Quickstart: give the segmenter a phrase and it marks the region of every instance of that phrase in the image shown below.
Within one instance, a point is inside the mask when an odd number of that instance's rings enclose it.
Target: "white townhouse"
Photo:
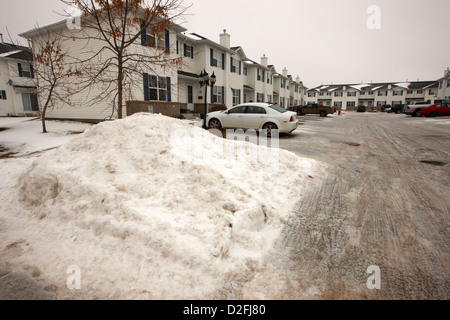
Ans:
[[[47,34],[58,35],[62,42],[63,50],[70,52],[70,57],[66,58],[65,64],[76,64],[77,60],[84,59],[100,52],[105,44],[92,29],[72,29],[67,26],[67,19],[22,33],[19,35],[31,41],[32,49],[38,53]],[[108,88],[108,83],[93,85],[83,88],[76,76],[66,79],[74,88],[78,89],[77,93],[70,97],[72,105],[65,105],[47,111],[47,118],[70,119],[86,121],[99,121],[117,118],[117,112],[113,113],[113,106],[117,104],[113,97],[93,102],[95,98],[103,94]],[[147,70],[132,75],[131,85],[124,89],[124,96],[126,101],[133,100],[145,101],[166,102],[178,101],[177,71],[176,67],[166,67],[156,64]],[[132,46],[127,49],[134,53],[145,54],[154,56],[163,52],[167,53],[166,59],[176,59],[177,34],[187,30],[182,27],[171,23],[168,28],[156,37],[145,30]],[[105,61],[112,57],[110,51],[106,50],[96,56],[97,63],[101,65]],[[127,115],[125,102],[122,111],[123,116]],[[114,73],[110,77],[114,79]]]
[[[275,71],[274,67],[268,64],[268,58],[264,55],[261,59],[261,64],[247,58],[244,64],[244,74],[245,78],[244,87],[244,103],[251,102],[258,102],[275,103],[273,94],[274,78],[273,76]]]
[[[230,48],[230,36],[225,30],[220,36],[220,43],[217,43],[198,34],[194,33],[178,33],[176,42],[177,54],[183,59],[178,71],[178,80],[177,85],[179,92],[179,97],[178,102],[187,104],[187,109],[193,111],[195,104],[204,104],[205,93],[207,96],[207,102],[214,104],[222,104],[229,107],[241,103],[243,99],[244,78],[243,74],[245,55],[241,47]],[[210,76],[214,73],[216,78],[216,82],[214,86],[208,87],[209,92],[205,92],[205,87],[200,87],[198,80],[198,76],[204,69]]]
[[[34,74],[33,65],[32,61],[33,57],[31,50],[28,48],[3,42],[3,37],[0,33],[0,116],[16,116],[35,115],[39,113],[38,99],[36,93],[36,80]]]
[[[439,84],[438,87],[438,97],[442,98],[446,98],[450,99],[450,68],[448,68],[444,71],[444,75],[442,78],[438,79]]]
[[[308,90],[305,99],[305,103],[320,103],[327,106],[332,106],[340,108],[344,110],[354,108],[362,105],[368,107],[379,107],[385,105],[410,104],[416,101],[426,101],[438,96],[438,81],[417,81],[415,82],[401,82],[386,83],[354,84],[322,85]]]

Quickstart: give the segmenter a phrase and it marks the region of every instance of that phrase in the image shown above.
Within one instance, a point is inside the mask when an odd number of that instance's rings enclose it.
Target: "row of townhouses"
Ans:
[[[163,50],[168,54],[170,59],[180,59],[181,63],[175,68],[166,68],[156,65],[140,74],[136,74],[133,86],[126,91],[126,99],[130,101],[140,101],[149,104],[159,104],[161,110],[175,106],[180,110],[200,110],[207,94],[209,104],[217,104],[229,108],[240,103],[251,102],[264,102],[273,103],[285,108],[315,102],[347,109],[358,105],[375,106],[386,104],[409,103],[434,97],[450,97],[450,74],[447,68],[443,78],[433,81],[394,83],[323,85],[308,90],[297,75],[294,79],[285,67],[280,73],[263,54],[258,63],[246,56],[243,46],[231,46],[231,37],[225,30],[219,36],[219,43],[197,34],[189,32],[182,26],[171,24],[160,39],[144,31],[131,49],[137,52],[151,54],[151,50]],[[0,116],[38,114],[40,102],[35,92],[40,81],[34,77],[31,49],[5,43],[0,38]],[[92,104],[90,97],[100,96],[106,87],[97,84],[80,90],[71,97],[72,104],[52,109],[47,115],[49,118],[89,120],[103,120],[111,118],[111,106],[114,102],[106,99]],[[69,39],[63,43],[73,57],[84,57],[89,52],[100,51],[103,45],[100,40],[85,39],[76,36],[76,32],[88,31],[68,28],[66,19],[56,23],[28,31],[20,35],[28,41],[33,50],[38,50],[42,39],[47,33],[58,33]],[[216,76],[216,83],[205,92],[205,87],[199,86],[198,75],[204,70]],[[121,112],[125,115],[130,114],[126,104]],[[108,59],[103,56],[98,59]]]
[[[181,109],[195,111],[203,108],[205,93],[208,98],[208,104],[217,104],[227,108],[246,102],[265,102],[277,104],[284,107],[303,104],[307,89],[298,76],[294,80],[285,67],[280,74],[264,54],[259,63],[247,57],[242,46],[230,46],[230,35],[225,31],[219,35],[219,42],[215,42],[200,35],[192,33],[187,33],[187,29],[173,23],[166,31],[162,40],[144,32],[131,50],[152,54],[150,50],[163,50],[169,54],[168,59],[181,59],[181,64],[175,68],[163,68],[157,65],[141,75],[137,75],[133,87],[126,92],[126,100],[147,101],[151,104],[176,105]],[[51,118],[90,120],[103,120],[111,117],[111,101],[106,100],[90,104],[88,98],[100,95],[104,89],[100,84],[79,91],[70,98],[73,104],[50,110],[46,117]],[[75,36],[76,40],[70,38],[74,33],[83,31],[67,28],[66,20],[26,32],[20,35],[29,41],[34,50],[38,50],[42,39],[48,32],[57,33],[70,40],[63,41],[73,58],[86,56],[87,47],[91,53],[99,50],[103,44]],[[14,90],[17,96],[19,86],[36,87],[40,81],[24,71],[33,69],[28,56],[21,60],[19,56],[5,56],[8,66],[1,75],[2,83],[10,83],[8,90]],[[36,112],[36,96],[30,92],[33,102],[31,108],[20,103],[14,103],[12,99],[6,102],[10,93],[0,104],[0,115],[20,115]],[[204,92],[205,88],[200,86],[198,76],[205,69],[210,75],[214,72],[216,79],[215,85],[208,88],[209,92]],[[20,50],[24,53],[30,54],[30,49],[2,43],[2,47],[11,47],[9,55]],[[32,81],[25,85],[21,77],[29,77]],[[20,72],[18,65],[22,65],[22,76]],[[126,105],[122,114],[127,115]]]
[[[326,85],[322,85],[308,90],[305,98],[307,102],[318,103],[329,106],[332,106],[344,109],[350,109],[358,106],[375,107],[379,107],[385,105],[410,104],[416,102],[427,101],[438,96],[438,90],[440,85],[440,81],[415,81],[417,82],[390,83],[350,84]],[[445,80],[446,84],[450,82],[448,76]]]

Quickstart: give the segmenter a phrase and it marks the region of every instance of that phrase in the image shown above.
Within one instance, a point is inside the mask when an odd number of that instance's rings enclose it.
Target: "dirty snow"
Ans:
[[[133,299],[200,299],[217,297],[225,283],[250,276],[258,267],[278,236],[312,175],[318,174],[314,160],[299,157],[289,151],[272,149],[246,142],[224,140],[185,122],[158,115],[140,114],[121,120],[102,123],[91,128],[71,141],[36,158],[3,159],[0,174],[3,182],[0,191],[0,223],[1,263],[13,269],[38,269],[39,279],[54,287],[58,299],[92,299],[96,298]],[[66,272],[71,265],[81,270],[81,286],[79,290],[69,290],[66,284],[70,275]],[[33,149],[33,143],[29,143],[28,151]]]

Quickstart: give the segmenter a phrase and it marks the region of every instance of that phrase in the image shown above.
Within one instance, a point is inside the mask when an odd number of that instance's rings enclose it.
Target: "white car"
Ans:
[[[295,130],[298,126],[298,121],[296,112],[288,111],[281,107],[265,103],[246,103],[235,106],[228,110],[212,112],[207,114],[207,123],[210,128],[227,129],[253,129],[257,130],[261,129],[266,130],[269,136],[273,130],[278,130],[279,133],[289,133]]]

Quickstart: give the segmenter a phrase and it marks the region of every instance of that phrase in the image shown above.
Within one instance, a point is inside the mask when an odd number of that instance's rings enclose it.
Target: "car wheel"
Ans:
[[[413,118],[414,117],[418,117],[417,116],[420,111],[421,110],[416,110],[411,114]]]
[[[221,129],[222,128],[221,123],[218,119],[214,118],[209,121],[209,128],[217,129]]]
[[[321,117],[326,117],[327,115],[328,114],[324,111],[321,111],[320,114]]]
[[[438,112],[437,111],[433,111],[429,114],[431,118],[432,117],[437,117],[438,116]]]
[[[272,132],[279,129],[278,128],[274,123],[267,123],[263,125],[262,129],[266,131],[267,135],[267,137],[271,137],[272,136]]]
[[[297,115],[300,116],[304,115],[303,114],[302,111],[297,111]]]

